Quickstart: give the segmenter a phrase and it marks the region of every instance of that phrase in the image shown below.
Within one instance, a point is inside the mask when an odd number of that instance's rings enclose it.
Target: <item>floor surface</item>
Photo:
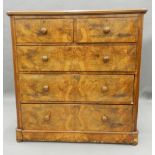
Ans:
[[[138,119],[139,139],[139,144],[135,146],[129,145],[108,144],[104,144],[74,143],[69,143],[47,142],[16,142],[15,138],[16,118],[16,112],[15,101],[14,97],[10,97],[8,96],[4,98],[4,131],[4,155],[151,155],[152,145],[152,138],[151,140],[152,134],[152,124],[151,126],[152,118],[151,120],[152,114],[152,109],[151,100],[149,100],[141,98],[139,102],[139,115]]]

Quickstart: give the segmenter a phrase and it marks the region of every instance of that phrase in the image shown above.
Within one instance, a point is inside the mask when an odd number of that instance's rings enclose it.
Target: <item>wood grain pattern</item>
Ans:
[[[134,76],[132,75],[91,75],[69,74],[49,74],[45,75],[29,74],[21,74],[20,77],[20,97],[21,101],[96,101],[113,102],[115,105],[115,102],[120,101],[132,102],[133,98],[133,84]],[[44,90],[44,86],[48,86],[48,91]],[[105,89],[106,86],[106,91]]]
[[[23,43],[26,42],[42,42],[40,43],[47,42],[72,42],[73,40],[73,20],[71,19],[35,19],[30,19],[24,20],[26,19],[15,20],[16,26],[16,34],[17,42]],[[43,27],[45,30],[46,28],[46,32],[42,32]]]
[[[137,18],[99,18],[93,19],[90,18],[86,19],[77,19],[77,25],[76,40],[78,42],[119,42],[136,42],[137,40],[137,31],[138,33],[137,24]],[[109,28],[109,32],[104,32],[105,28],[106,29]]]
[[[100,131],[102,132],[107,131],[111,132],[112,131],[130,131],[132,130],[131,126],[132,122],[132,106],[128,105],[124,106],[120,105],[115,106],[115,105],[110,106],[108,105],[90,105],[64,104],[22,104],[22,110],[23,116],[22,114],[23,129],[26,130],[41,130],[62,131]],[[46,119],[47,115],[50,115],[48,120]],[[103,117],[107,117],[107,120],[103,119]]]
[[[16,102],[17,118],[17,128],[20,129],[22,128],[21,115],[22,115],[21,112],[20,107],[21,109],[20,105],[19,96],[18,90],[19,90],[18,73],[17,59],[16,48],[16,39],[15,34],[16,32],[14,31],[15,29],[14,17],[15,18],[13,15],[10,19],[11,29],[12,44],[13,54],[12,52],[13,60],[14,74],[15,86],[15,90]],[[18,131],[16,135],[18,136]]]
[[[140,17],[139,15],[139,20],[138,24],[139,28],[139,33],[138,44],[139,46],[137,48],[137,67],[136,65],[137,74],[135,75],[134,90],[134,103],[135,103],[134,105],[133,114],[134,124],[133,122],[134,130],[137,130],[137,124],[138,108],[139,92],[140,77],[140,73],[141,59],[142,42],[143,21],[144,16],[142,14]]]
[[[143,18],[146,9],[138,9],[136,10],[116,10],[80,11],[43,12],[39,11],[33,12],[10,12],[7,14],[11,16],[11,25],[13,48],[14,69],[17,112],[17,122],[16,137],[17,141],[57,141],[80,142],[122,143],[131,144],[138,144],[137,120],[138,104],[140,68],[142,40]]]
[[[18,46],[17,48],[18,60],[18,66],[20,71],[135,71],[136,55],[136,46],[134,45],[89,45],[91,46],[85,45],[87,46]],[[47,60],[42,59],[46,56]],[[109,59],[105,60],[106,57],[110,58]]]
[[[24,141],[48,141],[69,142],[85,142],[102,143],[106,143],[129,144],[136,145],[138,141],[138,133],[137,131],[133,132],[95,132],[57,132],[56,131],[54,132],[47,130],[48,131],[44,130],[21,130],[22,137],[21,138],[23,139],[19,139],[17,140]]]
[[[63,15],[51,15],[53,16],[45,15],[27,15],[23,16],[14,16],[16,21],[18,19],[23,19],[27,20],[28,19],[34,19],[32,20],[37,19],[74,19],[72,20],[81,19],[85,19],[90,18],[90,15],[74,15],[70,16],[66,15],[62,16]],[[138,18],[139,16],[139,14],[114,14],[116,15],[112,14],[106,14],[102,15],[104,14],[100,15],[94,14],[95,15],[91,15],[91,17],[92,19],[97,18],[133,18],[131,17]]]

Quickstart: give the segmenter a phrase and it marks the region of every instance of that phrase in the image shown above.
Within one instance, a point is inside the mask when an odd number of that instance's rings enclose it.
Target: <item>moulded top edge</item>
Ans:
[[[96,14],[130,14],[143,13],[143,14],[147,12],[147,10],[145,9],[131,9],[127,10],[121,9],[123,10],[71,10],[55,11],[8,11],[7,13],[9,16],[16,15],[20,16],[24,15],[28,16],[26,15],[31,15],[29,16],[34,15],[84,15],[82,14],[86,15],[93,14],[91,15]]]

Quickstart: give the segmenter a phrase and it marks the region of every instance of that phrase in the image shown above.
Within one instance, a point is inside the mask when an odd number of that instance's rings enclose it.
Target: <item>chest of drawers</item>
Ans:
[[[143,16],[146,10],[124,10],[102,11],[75,11],[53,12],[8,12],[11,18],[11,24],[13,47],[14,71],[15,81],[17,116],[17,124],[16,135],[17,141],[57,141],[80,142],[122,143],[133,144],[137,144],[138,140],[137,123],[138,99],[139,89],[140,67],[142,39],[142,34]]]

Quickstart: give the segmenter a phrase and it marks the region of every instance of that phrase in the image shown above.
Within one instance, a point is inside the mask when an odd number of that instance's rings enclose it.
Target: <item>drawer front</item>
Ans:
[[[21,105],[22,113],[22,121],[23,129],[26,130],[41,130],[62,131],[95,131],[102,132],[109,131],[107,132],[116,131],[131,131],[132,129],[132,106],[128,105],[94,105],[89,105],[67,104],[23,104]]]
[[[47,75],[39,74],[21,74],[19,78],[20,90],[20,97],[21,101],[76,101],[97,101],[112,102],[115,104],[119,103],[117,102],[122,102],[122,104],[128,103],[132,101],[133,99],[133,86],[134,76],[132,75],[97,75],[63,74],[45,74]]]
[[[17,43],[38,43],[42,43],[47,42],[45,43],[51,42],[55,43],[56,42],[72,42],[73,40],[73,20],[71,19],[19,19],[15,21],[16,27],[16,37]]]
[[[98,45],[90,46],[92,45],[88,46],[19,46],[17,47],[18,59],[18,66],[20,71],[133,71],[135,70],[136,54],[136,46],[134,45]]]
[[[22,115],[23,129],[34,130],[43,130],[64,131],[101,131],[99,132],[106,131],[131,131],[132,123],[132,106],[128,105],[122,106],[124,105],[116,105],[118,106],[113,105],[109,106],[110,105],[94,105],[62,104],[22,104],[21,107],[22,111]]]
[[[79,42],[136,42],[137,38],[137,18],[98,18],[94,19],[90,18],[91,19],[77,19],[77,26],[76,41]]]

